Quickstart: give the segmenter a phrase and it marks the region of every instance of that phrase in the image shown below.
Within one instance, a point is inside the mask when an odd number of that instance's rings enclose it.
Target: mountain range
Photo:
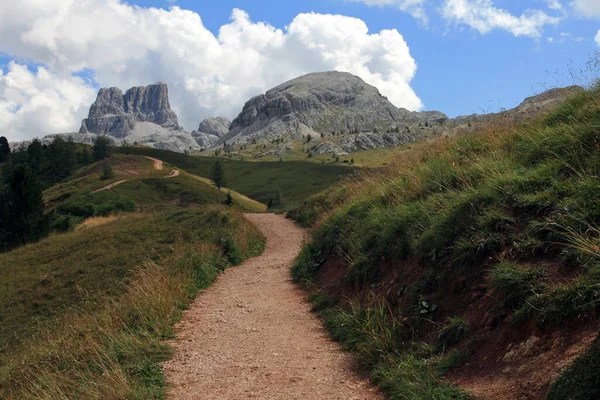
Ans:
[[[286,82],[246,102],[240,114],[232,122],[224,117],[208,118],[200,123],[197,130],[188,132],[179,125],[177,115],[170,107],[167,83],[158,83],[144,87],[134,87],[124,93],[118,88],[101,88],[78,132],[58,134],[70,137],[76,142],[91,144],[99,134],[108,136],[115,145],[141,145],[178,152],[191,152],[225,147],[248,146],[275,143],[263,155],[282,155],[292,149],[294,140],[312,141],[309,151],[314,154],[340,154],[385,147],[391,147],[429,137],[476,129],[495,119],[529,119],[556,105],[572,94],[583,89],[577,86],[550,90],[527,99],[516,108],[493,114],[463,116],[451,119],[439,111],[414,112],[396,107],[374,87],[364,82],[361,78],[345,72],[332,71],[308,74]],[[49,143],[57,134],[43,137],[42,142]]]

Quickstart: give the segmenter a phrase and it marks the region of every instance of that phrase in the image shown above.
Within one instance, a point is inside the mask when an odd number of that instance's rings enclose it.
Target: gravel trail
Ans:
[[[304,241],[305,232],[283,216],[271,214],[247,214],[246,218],[257,225],[267,238],[267,246],[263,255],[246,261],[243,265],[226,270],[214,285],[199,295],[176,328],[176,339],[172,341],[176,356],[163,366],[169,386],[168,399],[378,399],[382,398],[368,383],[353,373],[351,357],[330,340],[321,323],[311,312],[305,293],[291,282],[289,270]]]

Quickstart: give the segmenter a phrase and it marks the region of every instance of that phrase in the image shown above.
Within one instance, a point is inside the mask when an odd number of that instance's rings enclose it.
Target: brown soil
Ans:
[[[271,214],[247,214],[247,218],[258,226],[267,239],[267,246],[263,255],[250,260],[238,267],[228,269],[215,284],[199,296],[176,327],[177,339],[172,343],[176,351],[175,357],[163,366],[170,388],[168,397],[176,399],[381,399],[376,389],[353,373],[351,356],[343,351],[329,339],[320,322],[311,312],[304,292],[291,282],[289,269],[301,246],[305,236],[304,231],[285,217]]]
[[[343,307],[351,300],[358,300],[364,304],[385,299],[390,309],[399,310],[399,315],[408,316],[407,321],[421,340],[427,343],[435,343],[440,327],[447,317],[462,316],[470,328],[469,337],[456,348],[471,355],[464,365],[451,372],[446,379],[483,400],[544,400],[551,385],[565,368],[584,352],[598,335],[598,321],[592,313],[583,314],[558,326],[541,329],[531,321],[515,322],[512,310],[505,309],[485,280],[485,268],[457,269],[450,272],[432,286],[423,297],[428,303],[437,305],[437,311],[419,320],[411,310],[417,300],[405,289],[412,287],[423,277],[426,270],[416,259],[410,259],[398,264],[382,262],[375,284],[345,285],[343,278],[348,269],[347,263],[339,257],[329,256],[314,280],[321,290],[339,299]],[[565,271],[556,263],[537,263],[537,267],[544,270],[546,281],[555,284],[562,284],[570,282],[577,277],[576,273]]]
[[[163,168],[163,163],[162,161],[155,158],[150,157],[146,156],[144,157],[151,160],[154,162],[154,169],[158,170],[162,170]]]

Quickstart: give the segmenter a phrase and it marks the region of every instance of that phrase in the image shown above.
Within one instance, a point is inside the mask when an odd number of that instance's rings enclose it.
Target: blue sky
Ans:
[[[171,102],[185,128],[191,130],[204,118],[216,115],[235,117],[248,98],[303,73],[332,69],[343,69],[356,74],[377,87],[397,105],[412,109],[436,109],[453,116],[514,107],[526,97],[552,87],[572,84],[591,77],[579,72],[600,45],[600,0],[307,0],[303,1],[241,0],[200,1],[184,0],[89,0],[84,3],[77,0],[46,0],[43,8],[34,0],[21,0],[19,9],[9,6],[11,0],[0,0],[0,44],[0,129],[20,139],[47,133],[76,130],[100,86],[128,87],[162,81],[169,83]]]
[[[496,30],[484,35],[465,27],[458,29],[449,25],[433,11],[429,15],[430,21],[427,27],[410,15],[392,7],[374,7],[359,3],[351,3],[340,0],[275,1],[271,0],[234,0],[208,1],[178,0],[175,4],[180,7],[196,11],[202,18],[205,26],[215,33],[229,20],[232,8],[240,8],[248,12],[253,21],[264,21],[283,29],[297,14],[309,12],[340,14],[359,18],[366,22],[371,32],[377,32],[383,29],[396,29],[403,35],[419,67],[411,85],[428,109],[437,109],[452,116],[496,110],[515,106],[526,97],[553,86],[577,83],[570,76],[571,71],[580,71],[598,47],[594,39],[600,27],[600,21],[581,17],[567,18],[556,26],[545,26],[543,38],[515,37],[509,32]],[[544,1],[527,0],[521,1],[505,0],[493,2],[495,6],[509,11],[514,15],[520,15],[526,10],[532,8],[546,9]],[[132,2],[143,7],[170,7],[170,3],[162,0],[146,0]]]

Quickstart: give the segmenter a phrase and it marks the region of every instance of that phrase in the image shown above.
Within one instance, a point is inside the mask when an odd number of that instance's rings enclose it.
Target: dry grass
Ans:
[[[105,217],[94,217],[84,220],[81,224],[76,227],[75,231],[78,231],[86,229],[90,229],[110,223],[118,220],[122,216],[116,215]]]
[[[265,241],[255,227],[230,211],[213,207],[205,211],[183,211],[165,214],[165,220],[175,225],[191,220],[198,232],[189,229],[181,234],[187,238],[176,246],[174,241],[169,256],[153,261],[145,261],[133,271],[120,295],[87,300],[94,303],[91,308],[84,305],[50,321],[34,335],[7,349],[0,360],[0,398],[13,399],[144,399],[164,397],[164,383],[160,363],[169,357],[169,349],[163,340],[172,336],[172,326],[181,317],[181,312],[200,290],[211,284],[222,270],[232,264],[229,253],[233,245],[239,261],[261,252]],[[97,228],[90,231],[98,232],[108,227],[108,222],[119,224],[118,218],[93,221]],[[95,247],[111,247],[111,235],[96,233],[105,238],[94,243]],[[64,240],[70,240],[90,230],[62,235]],[[226,250],[221,244],[223,237],[229,237]]]

